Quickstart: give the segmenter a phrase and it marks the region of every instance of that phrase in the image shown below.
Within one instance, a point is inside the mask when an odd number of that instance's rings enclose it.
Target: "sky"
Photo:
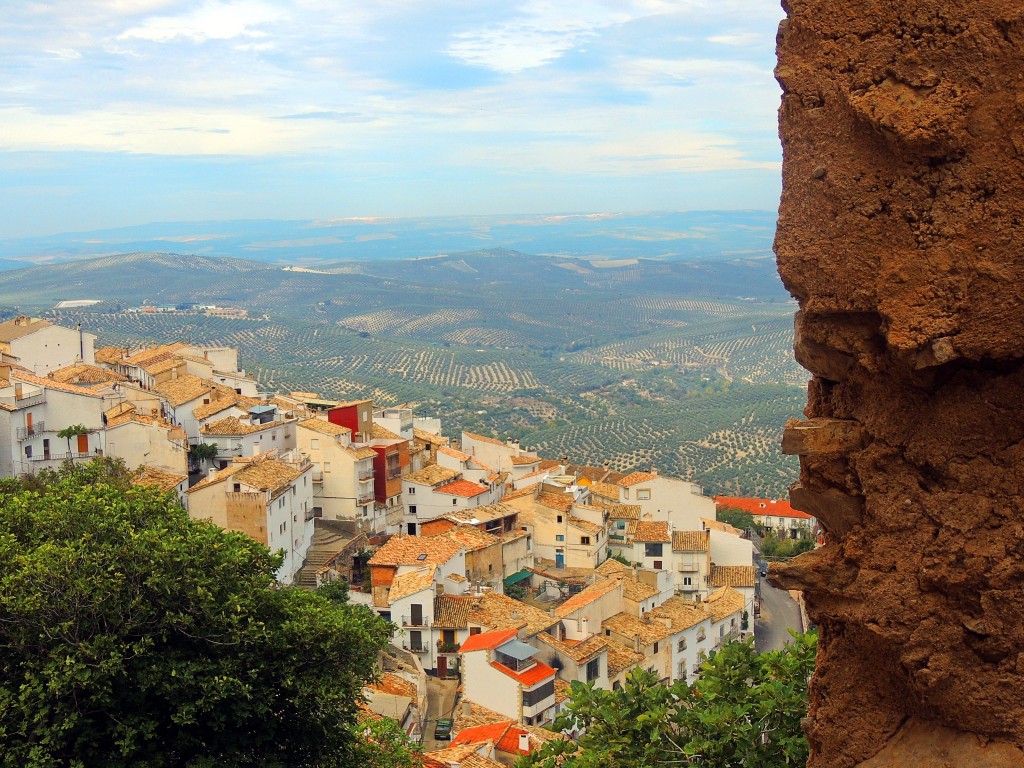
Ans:
[[[778,0],[399,0],[8,0],[0,27],[0,237],[20,237],[166,221],[738,209],[776,209],[781,159],[776,120],[780,91],[772,76],[775,31],[782,14]]]

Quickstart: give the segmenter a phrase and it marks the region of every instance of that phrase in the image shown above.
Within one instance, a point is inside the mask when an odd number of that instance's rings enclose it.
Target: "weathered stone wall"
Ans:
[[[822,631],[807,728],[814,768],[861,765],[1024,766],[1024,532],[1024,4],[1019,0],[788,0],[778,39],[784,183],[776,245],[780,274],[802,308],[797,317],[796,356],[813,373],[805,421],[790,423],[783,448],[801,456],[801,481],[791,492],[795,505],[818,515],[828,531],[826,546],[773,573],[774,583],[805,590],[808,613]]]

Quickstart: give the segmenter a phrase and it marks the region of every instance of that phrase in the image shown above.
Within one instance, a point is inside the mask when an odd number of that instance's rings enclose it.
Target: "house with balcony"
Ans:
[[[71,329],[60,326],[43,319],[20,315],[0,323],[0,358],[15,363],[33,374],[43,376],[52,371],[77,363],[95,364],[95,335],[78,329]]]
[[[470,636],[460,647],[464,697],[520,723],[539,725],[551,719],[551,711],[555,705],[555,686],[556,670],[536,658],[538,650],[518,639],[518,630],[514,628],[503,628]]]
[[[505,498],[503,502],[519,511],[519,524],[532,535],[532,545],[536,557],[553,563],[555,568],[596,568],[608,555],[608,542],[604,519],[605,510],[578,501],[575,489],[545,483],[530,492]]]
[[[672,531],[672,563],[670,569],[673,576],[675,589],[686,598],[704,600],[710,592],[708,581],[711,567],[710,552],[710,532],[706,530],[696,531]]]
[[[377,454],[374,463],[375,500],[378,505],[384,508],[384,515],[402,504],[402,476],[406,474],[410,465],[411,429],[409,438],[405,438],[379,424],[374,422],[372,400],[358,400],[338,404],[326,410],[328,421],[351,429],[353,445],[373,448]]]
[[[712,562],[708,580],[708,586],[712,593],[717,590],[728,589],[736,592],[742,597],[743,603],[741,611],[746,613],[748,617],[753,615],[754,601],[756,590],[756,568],[752,565],[737,565],[723,566]],[[710,594],[707,599],[711,599]]]
[[[95,390],[77,385],[62,383],[4,363],[0,368],[0,477],[33,474],[41,469],[58,467],[65,460],[90,459],[104,454],[104,415],[107,405],[103,395]],[[87,431],[68,440],[57,435],[63,430],[78,424]]]
[[[443,517],[448,514],[472,514],[474,510],[493,504],[495,492],[490,485],[470,481],[463,478],[460,472],[438,465],[430,465],[401,479],[402,496],[405,510],[404,524],[407,532],[414,535],[420,531],[420,526]],[[435,526],[441,528],[448,526]]]
[[[374,470],[373,463],[378,453],[367,446],[353,447],[350,429],[319,418],[310,418],[296,422],[296,439],[298,450],[309,457],[314,464],[315,501],[322,508],[325,519],[354,521],[363,532],[383,531],[385,525],[375,514]]]
[[[226,463],[236,458],[254,456],[271,450],[284,451],[294,449],[296,445],[296,430],[295,423],[291,421],[283,421],[276,418],[277,412],[273,406],[255,406],[245,418],[229,416],[203,426],[200,431],[201,441],[208,444],[215,444],[217,448],[216,460],[220,463]]]
[[[291,452],[279,455],[272,451],[259,456],[234,459],[220,470],[211,470],[210,475],[186,491],[186,505],[191,518],[210,521],[228,530],[240,531],[274,551],[284,551],[284,561],[277,573],[277,579],[284,584],[292,584],[295,574],[303,564],[313,536],[316,510],[313,503],[313,464],[307,459],[294,456]]]
[[[752,515],[755,524],[764,531],[771,531],[780,539],[794,539],[811,536],[816,519],[811,515],[793,508],[788,500],[716,496],[714,500],[717,510],[729,508],[736,509]]]
[[[746,637],[750,631],[749,619],[752,607],[747,601],[746,597],[738,590],[728,586],[722,586],[710,594],[704,604],[710,611],[712,615],[711,637],[716,646]],[[744,622],[744,613],[748,621]]]

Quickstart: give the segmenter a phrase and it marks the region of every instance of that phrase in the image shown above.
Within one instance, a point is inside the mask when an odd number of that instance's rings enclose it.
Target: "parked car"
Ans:
[[[452,717],[445,717],[437,719],[434,731],[434,740],[450,740],[454,722]]]

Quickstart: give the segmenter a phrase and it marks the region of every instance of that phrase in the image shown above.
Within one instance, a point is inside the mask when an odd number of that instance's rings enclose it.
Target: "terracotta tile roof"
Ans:
[[[329,422],[323,419],[311,418],[298,422],[297,426],[322,434],[335,437],[344,435],[351,434],[351,429],[340,425]],[[376,455],[375,450],[372,454]]]
[[[454,479],[460,476],[459,472],[435,464],[426,467],[403,478],[404,481],[431,486],[441,485]]]
[[[172,355],[138,366],[143,370],[153,376],[163,373],[178,367],[184,367],[186,363],[176,356]]]
[[[561,467],[562,466],[561,462],[554,460],[543,460],[540,465],[540,469],[545,470],[549,470]]]
[[[423,442],[435,445],[446,445],[449,443],[449,439],[418,428],[413,427],[413,432],[414,438]]]
[[[392,440],[402,440],[401,436],[376,423],[373,423],[370,432],[371,439]]]
[[[269,457],[247,463],[242,470],[234,475],[234,480],[266,492],[273,493],[285,487],[302,475],[301,471],[288,463]]]
[[[458,525],[440,535],[445,536],[457,542],[468,552],[481,550],[501,543],[501,539],[472,525]]]
[[[638,542],[661,543],[668,543],[672,540],[668,521],[642,521],[637,524],[636,532],[634,536],[634,541]]]
[[[132,365],[139,366],[145,363],[165,359],[169,355],[186,346],[183,342],[176,342],[175,343],[141,348],[131,353],[128,357],[125,362]]]
[[[735,508],[753,515],[767,515],[803,519],[810,519],[811,515],[793,508],[789,501],[783,500],[754,498],[717,496],[713,498],[717,509],[728,508]]]
[[[50,322],[39,318],[30,318],[26,316],[20,316],[0,323],[0,342],[8,342],[13,341],[36,332],[52,325]]]
[[[548,629],[558,622],[558,618],[532,606],[509,597],[492,591],[474,597],[469,617],[469,623],[492,628],[517,627],[528,637]]]
[[[659,590],[645,583],[635,579],[627,578],[622,580],[624,598],[628,599],[635,602],[640,602],[647,600],[660,594]]]
[[[555,703],[559,704],[569,699],[571,695],[571,687],[570,683],[560,678],[556,678],[555,683]]]
[[[518,456],[511,456],[510,459],[511,464],[516,465],[528,465],[541,462],[540,457]]]
[[[47,377],[59,383],[65,383],[81,385],[97,384],[111,382],[124,382],[128,379],[112,369],[82,363],[78,363],[50,372]]]
[[[238,417],[230,416],[203,426],[200,431],[203,435],[222,436],[241,436],[263,431],[282,425],[283,421],[274,421],[261,424],[254,424],[243,422]]]
[[[199,398],[210,395],[212,384],[191,374],[186,374],[171,380],[154,385],[154,389],[166,398],[172,407],[177,407]]]
[[[370,458],[371,459],[375,458],[379,454],[372,448],[363,446],[361,447],[346,447],[346,451],[356,459],[359,460]]]
[[[94,358],[97,363],[112,364],[121,360],[123,355],[126,355],[128,350],[123,347],[112,346],[108,345],[95,350],[94,354]]]
[[[71,384],[58,382],[44,377],[40,377],[24,371],[12,369],[10,376],[10,381],[20,381],[32,384],[52,390],[96,398],[103,397],[92,390]]]
[[[418,696],[417,686],[401,677],[390,672],[384,672],[378,680],[366,684],[365,688],[396,696],[405,696],[417,702]]]
[[[590,486],[590,490],[592,494],[614,501],[618,501],[620,496],[618,486],[613,484],[602,482],[592,482]]]
[[[538,495],[536,502],[542,505],[563,512],[568,512],[574,502],[574,496],[570,493],[559,494],[543,492]]]
[[[756,582],[756,572],[754,566],[719,566],[712,563],[710,572],[708,576],[708,585],[714,587],[754,587]]]
[[[476,634],[469,637],[462,645],[459,650],[460,653],[472,652],[482,650],[493,650],[513,639],[517,637],[519,631],[515,628],[502,628]]]
[[[709,550],[710,542],[710,533],[706,530],[702,531],[672,531],[672,550],[678,552],[705,552]]]
[[[635,520],[640,521],[641,507],[637,505],[615,504],[608,507],[609,519]]]
[[[605,638],[599,635],[593,635],[585,640],[574,645],[570,645],[545,632],[537,634],[537,639],[579,664],[585,664],[606,650],[609,644]]]
[[[474,441],[487,443],[504,447],[509,447],[502,441],[494,438],[488,437],[473,433],[462,431],[463,443],[467,437]]]
[[[582,518],[569,515],[567,519],[568,524],[578,529],[583,530],[591,534],[600,534],[604,529],[603,525],[596,524]]]
[[[446,579],[455,583],[464,583],[469,582],[467,578],[461,574],[453,572],[446,577]]]
[[[616,676],[623,671],[642,663],[645,659],[644,654],[640,653],[617,642],[610,641],[608,651],[608,676],[611,678]]]
[[[659,476],[652,473],[642,472],[634,472],[622,478],[618,482],[619,487],[627,488],[640,483],[651,481],[657,478]]]
[[[478,483],[463,479],[458,479],[448,483],[434,488],[432,492],[447,494],[467,498],[473,498],[489,491],[490,489]]]
[[[456,707],[454,714],[455,725],[457,730],[484,725],[508,721],[508,716],[495,712],[467,699],[463,699],[462,706]],[[467,705],[469,711],[466,713]]]
[[[706,604],[689,602],[679,597],[674,596],[665,601],[650,612],[653,618],[669,618],[675,631],[681,631],[689,628],[712,616],[712,612]]]
[[[409,564],[438,565],[446,563],[459,553],[461,545],[445,536],[423,537],[400,534],[392,537],[376,551],[369,561],[369,565],[396,565]]]
[[[608,577],[618,577],[630,571],[629,567],[613,558],[607,558],[595,571],[599,574]]]
[[[617,579],[604,579],[588,586],[580,592],[572,596],[561,605],[556,608],[555,612],[558,617],[563,618],[580,609],[618,588],[621,582]]]
[[[491,741],[460,744],[444,749],[424,753],[423,759],[424,768],[450,768],[457,765],[461,768],[504,768],[503,764],[481,755],[476,751],[486,744],[489,751],[491,745]]]
[[[470,454],[462,452],[446,446],[438,447],[436,452],[456,459],[460,461],[467,461],[473,457]]]
[[[430,565],[401,574],[395,575],[388,594],[388,602],[393,603],[398,600],[428,589],[433,588],[436,565]]]
[[[468,625],[468,618],[473,598],[469,596],[460,596],[443,594],[435,596],[433,620],[435,627],[451,629],[465,629]]]
[[[712,617],[715,622],[721,621],[732,614],[742,611],[745,605],[744,596],[731,587],[723,586],[710,594],[705,600],[705,604],[712,613]]]
[[[556,670],[541,662],[536,662],[535,665],[521,672],[518,672],[498,662],[490,662],[491,667],[516,680],[525,687],[532,687],[556,675]]]
[[[661,640],[675,633],[675,629],[649,616],[649,620],[642,620],[634,616],[624,613],[618,613],[603,622],[602,627],[625,637],[639,639],[643,645],[648,645]]]
[[[142,467],[138,474],[133,477],[132,482],[136,485],[154,487],[162,491],[170,491],[176,489],[178,485],[188,480],[188,475],[174,473],[162,470],[153,466],[147,465]]]
[[[264,404],[259,398],[253,398],[240,395],[232,391],[224,392],[218,388],[210,403],[201,405],[193,409],[193,414],[196,419],[205,419],[230,407],[236,407],[243,411],[247,411],[254,406]]]

